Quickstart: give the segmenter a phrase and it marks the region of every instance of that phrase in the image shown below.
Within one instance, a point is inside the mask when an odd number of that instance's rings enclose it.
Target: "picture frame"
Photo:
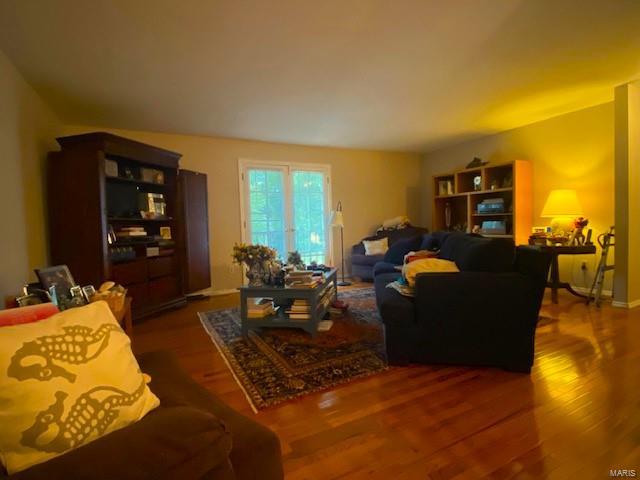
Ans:
[[[77,285],[67,265],[58,265],[55,266],[34,270],[44,290],[48,291],[52,286],[56,285],[56,292],[57,296],[63,295],[69,298],[71,288]]]
[[[171,240],[172,238],[171,227],[167,226],[161,226],[159,230],[161,238],[164,240]]]

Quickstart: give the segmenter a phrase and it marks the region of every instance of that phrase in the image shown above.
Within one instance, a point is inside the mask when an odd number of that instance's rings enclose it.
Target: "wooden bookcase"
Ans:
[[[62,150],[49,155],[48,178],[49,244],[52,264],[67,264],[76,280],[81,285],[91,284],[97,287],[106,280],[112,280],[125,286],[131,299],[134,319],[185,304],[182,273],[183,239],[181,217],[178,198],[178,165],[180,154],[107,133],[98,132],[57,138]],[[147,219],[141,218],[136,201],[144,193],[162,193],[166,206],[166,215],[161,218]],[[143,227],[148,235],[144,238],[118,239],[112,244],[108,238],[111,226],[116,231],[128,227]],[[162,183],[141,178],[142,167],[162,172]],[[107,175],[107,160],[118,164],[118,176]],[[160,227],[170,227],[172,240],[160,239]],[[126,247],[131,258],[117,258],[115,254]],[[148,247],[158,247],[160,253],[148,251]]]
[[[504,221],[506,225],[505,234],[488,234],[481,232],[484,236],[499,238],[513,238],[517,244],[527,244],[531,233],[532,219],[532,173],[530,161],[516,160],[508,163],[459,170],[433,176],[433,218],[432,227],[434,231],[447,230],[446,211],[450,211],[451,219],[449,229],[471,232],[475,225],[482,226],[483,221]],[[501,198],[504,202],[504,213],[478,213],[478,204],[485,200]],[[479,185],[474,184],[474,178],[480,177]],[[441,191],[440,186],[448,184],[449,187]]]

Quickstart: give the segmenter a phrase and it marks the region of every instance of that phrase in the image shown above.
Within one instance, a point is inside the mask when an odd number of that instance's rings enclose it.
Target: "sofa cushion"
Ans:
[[[452,234],[456,234],[457,232],[436,231],[438,232],[435,232],[423,235],[421,243],[419,250],[424,250],[435,251],[440,250],[447,237]]]
[[[50,459],[138,421],[159,404],[158,398],[150,391],[131,350],[129,337],[124,333],[105,302],[101,301],[85,306],[64,311],[39,322],[3,327],[0,337],[0,406],[0,454],[7,471],[11,474]]]
[[[153,378],[150,386],[160,399],[162,407],[189,406],[209,412],[224,422],[227,429],[231,432],[233,445],[230,457],[237,479],[279,480],[283,479],[283,472],[279,439],[271,430],[235,411],[210,392],[198,384],[180,368],[176,356],[168,352],[148,352],[138,357],[142,370]]]
[[[394,244],[390,246],[384,257],[384,262],[385,262],[397,265],[403,265],[404,257],[408,252],[418,250],[420,246],[422,238],[419,234],[415,236],[398,240]],[[374,273],[375,275],[375,268]]]
[[[505,272],[512,271],[514,267],[515,251],[513,240],[509,239],[493,239],[475,235],[459,234],[448,235],[440,251],[440,257],[454,261],[461,271],[497,272]]]
[[[390,273],[395,273],[396,275],[401,271],[397,269],[401,267],[392,263],[382,261],[375,264],[373,268],[373,273],[374,277],[381,274]]]
[[[384,260],[384,255],[370,255],[356,254],[352,254],[351,259],[351,264],[361,265],[365,265],[373,267],[377,263]]]

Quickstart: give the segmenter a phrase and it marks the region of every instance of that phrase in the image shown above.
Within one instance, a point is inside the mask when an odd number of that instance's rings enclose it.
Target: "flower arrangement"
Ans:
[[[270,281],[272,265],[275,261],[277,254],[276,250],[264,245],[256,245],[240,243],[234,244],[232,256],[234,263],[239,264],[245,264],[247,267],[246,275],[249,281],[249,286],[260,286]]]
[[[248,266],[253,263],[274,260],[278,253],[273,249],[267,246],[258,244],[256,245],[240,243],[241,244],[236,243],[233,248],[233,252],[232,256],[235,263],[240,264],[244,263]]]

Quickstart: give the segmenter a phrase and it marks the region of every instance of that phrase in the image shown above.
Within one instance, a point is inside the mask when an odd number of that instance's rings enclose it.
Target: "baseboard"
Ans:
[[[219,296],[231,294],[237,292],[237,289],[219,289],[217,290],[213,288],[209,288],[207,289],[194,292],[190,295],[201,295],[209,297],[210,296]]]
[[[613,301],[612,304],[613,307],[631,309],[640,306],[640,299],[630,302]]]
[[[209,294],[211,296],[221,296],[236,293],[238,292],[238,290],[234,288],[232,289],[225,289],[213,290],[212,288]]]

